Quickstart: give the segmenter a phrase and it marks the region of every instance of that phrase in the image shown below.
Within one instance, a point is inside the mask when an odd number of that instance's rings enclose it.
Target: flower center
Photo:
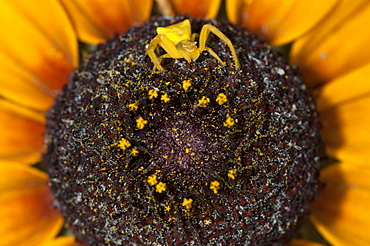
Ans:
[[[319,135],[320,125],[313,100],[296,70],[287,64],[266,45],[239,27],[223,23],[211,23],[230,39],[234,46],[240,62],[240,69],[236,68],[228,46],[215,35],[209,35],[206,45],[219,56],[219,60],[205,50],[196,61],[167,57],[161,60],[162,71],[153,71],[153,65],[146,52],[147,45],[156,35],[156,26],[168,26],[174,22],[159,16],[140,27],[132,28],[126,33],[98,46],[96,51],[86,57],[56,100],[47,117],[46,144],[47,150],[43,158],[48,167],[51,188],[55,197],[55,205],[63,214],[68,227],[80,241],[89,245],[247,245],[286,244],[292,238],[309,211],[308,206],[317,194],[319,185],[318,176],[319,165],[323,155],[323,144]],[[199,33],[205,21],[191,20],[193,33]]]
[[[207,186],[211,180],[207,180],[212,172],[223,167],[227,161],[226,152],[222,144],[228,144],[224,138],[223,133],[220,129],[214,126],[215,120],[209,119],[209,115],[199,115],[199,117],[194,117],[187,111],[183,111],[176,115],[170,115],[154,121],[153,123],[159,126],[153,137],[154,142],[149,149],[152,155],[152,165],[155,170],[160,170],[159,177],[163,180],[167,180],[177,192],[185,192],[190,193],[199,191],[203,186]]]

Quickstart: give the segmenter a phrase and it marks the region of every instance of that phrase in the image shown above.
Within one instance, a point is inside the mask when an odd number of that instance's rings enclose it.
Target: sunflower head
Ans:
[[[225,244],[264,244],[274,242],[284,243],[290,240],[309,211],[307,207],[317,194],[319,185],[318,178],[319,163],[323,156],[322,141],[318,134],[320,126],[314,103],[296,69],[287,64],[265,44],[259,41],[252,35],[231,24],[211,22],[233,42],[240,61],[240,69],[235,69],[228,47],[218,38],[211,35],[206,44],[219,55],[225,66],[207,52],[202,52],[198,60],[190,63],[184,59],[162,59],[163,71],[153,72],[153,65],[146,52],[146,47],[155,35],[156,26],[169,26],[182,18],[168,19],[162,17],[153,19],[140,27],[132,28],[126,33],[98,46],[97,50],[88,56],[74,73],[48,114],[46,137],[47,151],[43,158],[48,165],[51,187],[56,200],[55,204],[62,212],[69,227],[80,241],[93,245],[159,244],[163,245],[196,244],[204,245]],[[206,21],[192,20],[193,32],[199,33]]]

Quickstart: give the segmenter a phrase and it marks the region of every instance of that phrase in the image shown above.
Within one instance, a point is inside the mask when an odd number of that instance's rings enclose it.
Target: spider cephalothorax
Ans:
[[[164,70],[160,63],[163,58],[176,58],[174,59],[184,58],[189,62],[196,61],[202,52],[206,50],[222,64],[225,64],[218,55],[210,48],[205,45],[209,35],[211,32],[217,36],[230,48],[235,64],[235,68],[239,68],[240,66],[234,47],[229,39],[219,30],[215,27],[209,24],[204,25],[201,30],[200,34],[195,33],[191,34],[191,25],[189,19],[183,20],[185,21],[165,27],[158,27],[157,30],[158,35],[152,39],[146,51],[154,64],[154,69]],[[155,52],[155,51],[158,46],[162,47],[167,53],[158,57]],[[196,46],[195,38],[199,35],[199,47]]]

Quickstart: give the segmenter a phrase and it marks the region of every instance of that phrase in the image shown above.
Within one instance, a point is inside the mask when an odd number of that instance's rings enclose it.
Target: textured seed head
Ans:
[[[319,135],[320,125],[313,101],[296,69],[287,64],[266,45],[247,32],[230,24],[210,22],[232,40],[241,64],[241,69],[235,69],[233,59],[227,46],[214,35],[210,35],[206,45],[214,50],[225,64],[221,64],[209,53],[203,52],[197,60],[190,63],[183,59],[163,58],[164,71],[152,72],[153,65],[146,53],[146,46],[155,35],[156,26],[166,26],[182,19],[170,20],[158,17],[100,46],[80,64],[49,112],[46,134],[47,150],[43,158],[49,169],[50,185],[55,197],[55,205],[63,214],[67,225],[80,241],[92,245],[284,245],[292,238],[309,211],[309,204],[317,194],[319,162],[323,156],[323,145]],[[206,21],[192,20],[192,32],[199,33]]]

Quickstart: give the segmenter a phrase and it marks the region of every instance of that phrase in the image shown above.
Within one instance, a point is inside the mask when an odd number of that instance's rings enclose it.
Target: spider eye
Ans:
[[[197,48],[196,43],[197,42],[192,42],[187,40],[183,40],[185,41],[181,43],[181,46],[186,50],[191,51]]]

